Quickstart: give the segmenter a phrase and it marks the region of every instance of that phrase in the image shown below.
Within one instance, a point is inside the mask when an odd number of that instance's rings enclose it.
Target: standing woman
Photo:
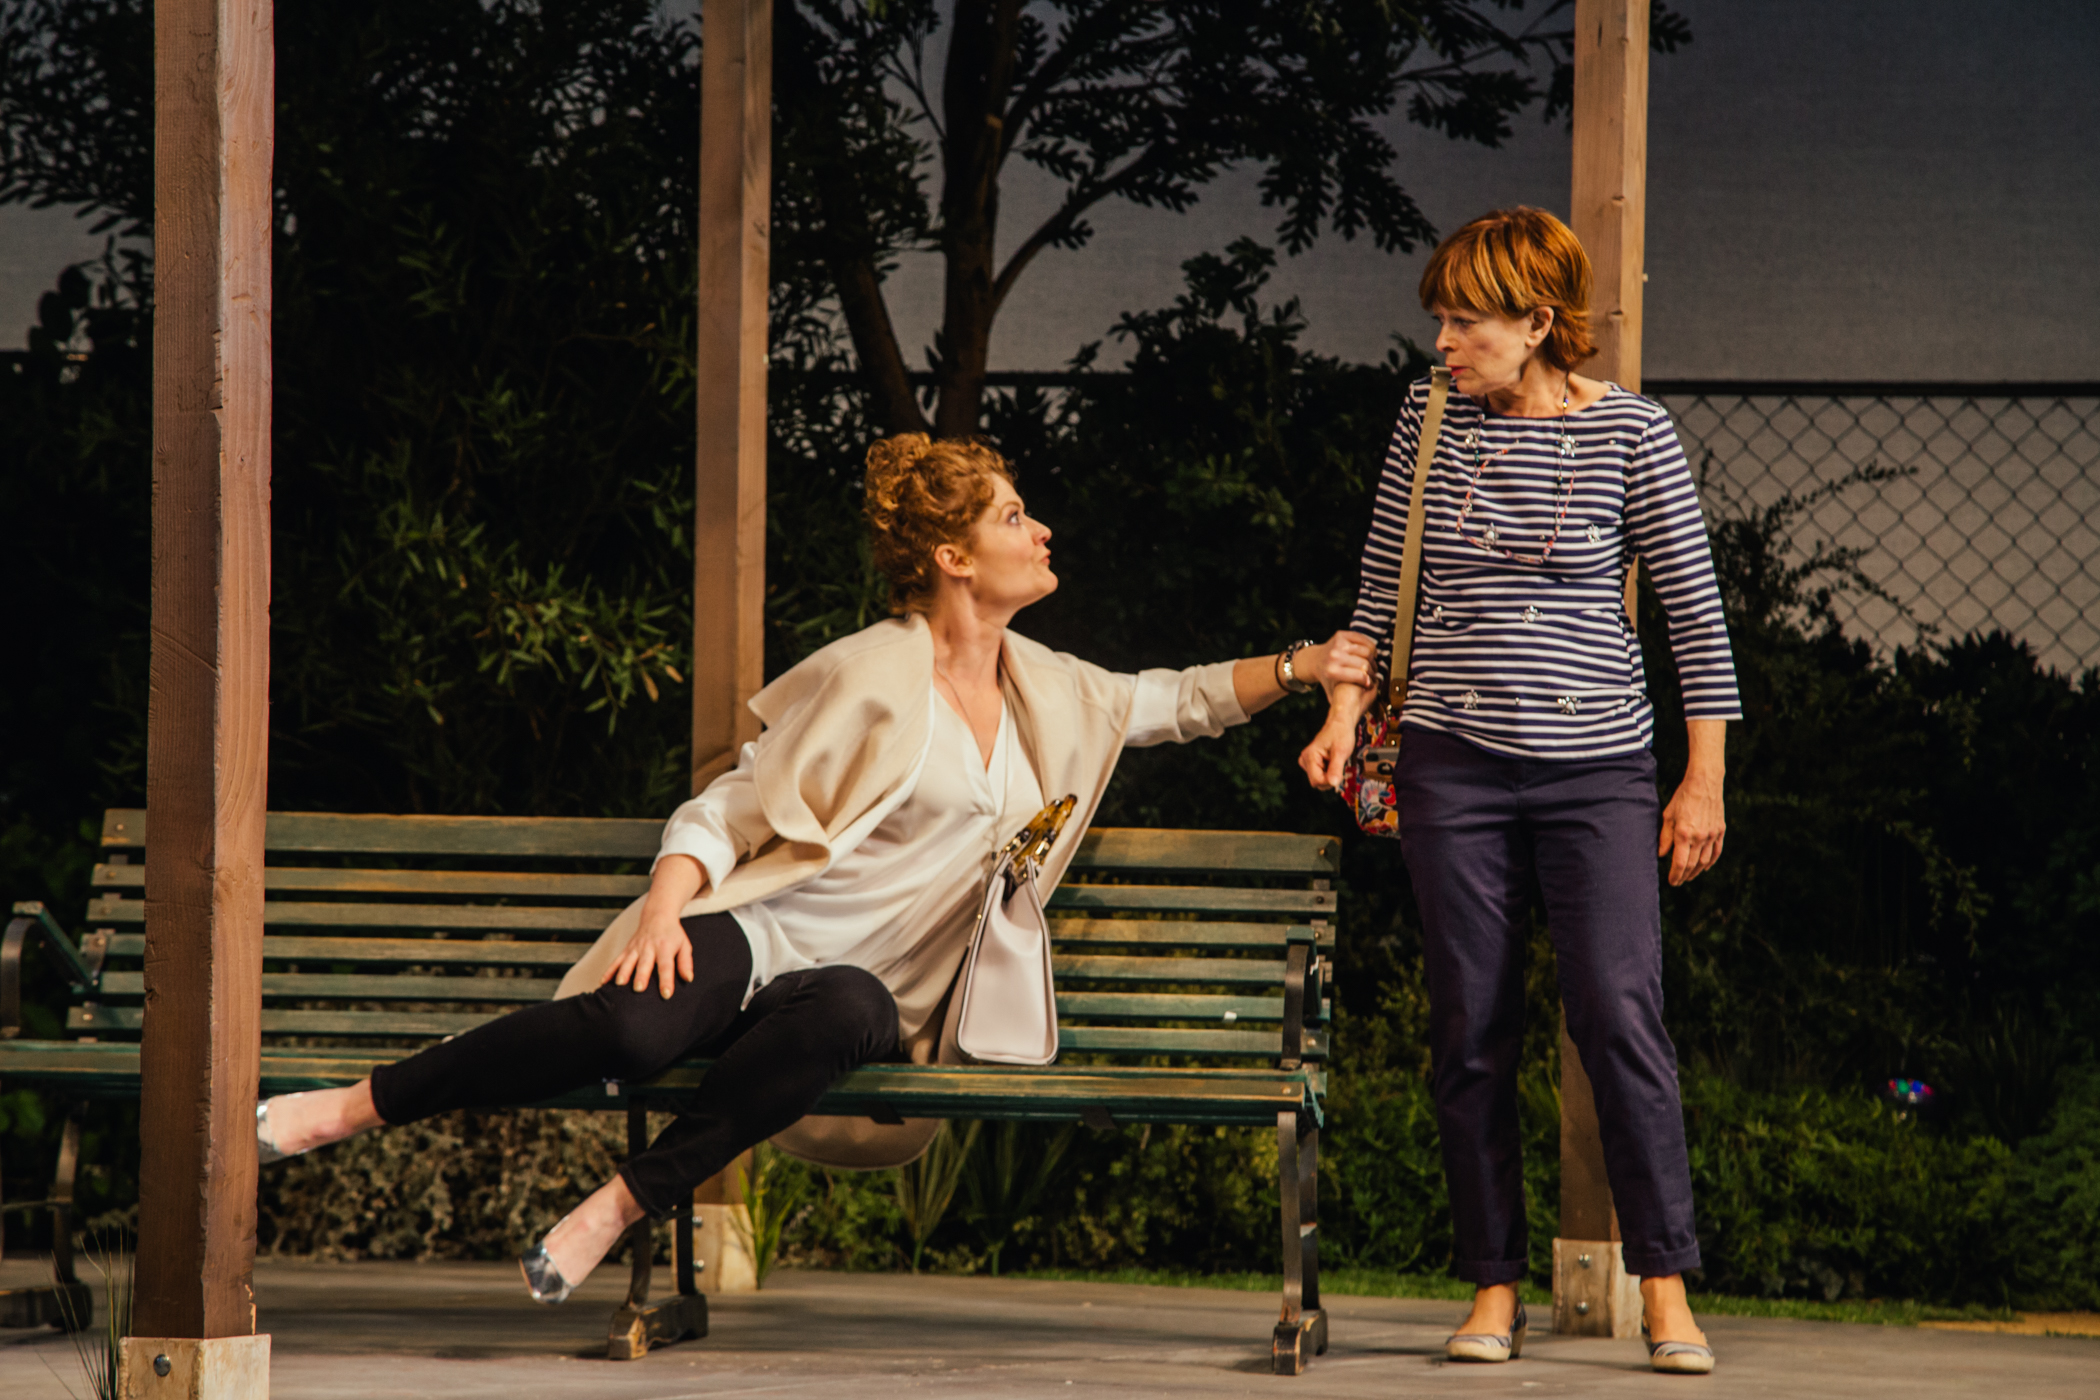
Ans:
[[[1431,1014],[1432,1079],[1453,1214],[1458,1276],[1477,1285],[1472,1311],[1446,1348],[1453,1360],[1504,1361],[1520,1352],[1526,1323],[1516,1287],[1529,1256],[1515,1091],[1523,1021],[1523,959],[1534,890],[1543,899],[1569,1032],[1592,1082],[1627,1270],[1639,1276],[1654,1369],[1709,1372],[1714,1359],[1687,1305],[1681,1272],[1700,1264],[1673,1045],[1662,1022],[1658,856],[1678,885],[1709,869],[1722,849],[1724,724],[1741,716],[1723,613],[1693,481],[1665,410],[1631,391],[1572,372],[1594,352],[1586,324],[1592,271],[1576,236],[1550,213],[1521,207],[1476,218],[1438,247],[1419,286],[1453,382],[1426,489],[1420,597],[1393,787],[1400,840],[1421,911]],[[1411,488],[1429,385],[1422,381],[1401,411],[1377,495],[1351,630],[1375,638],[1388,661]],[[1660,809],[1642,659],[1622,606],[1621,581],[1631,558],[1644,559],[1666,611],[1688,724],[1691,760],[1673,799]],[[1342,684],[1301,764],[1316,788],[1337,785],[1373,691]]]

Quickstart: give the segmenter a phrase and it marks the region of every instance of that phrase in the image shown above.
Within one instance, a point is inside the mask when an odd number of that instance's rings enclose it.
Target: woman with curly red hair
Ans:
[[[875,562],[888,580],[894,617],[829,645],[777,678],[749,703],[766,727],[733,769],[670,815],[647,894],[622,913],[564,979],[555,1000],[509,1014],[389,1066],[352,1088],[271,1098],[257,1108],[264,1161],[452,1109],[532,1104],[602,1080],[642,1079],[691,1054],[714,1060],[688,1104],[660,1136],[585,1200],[520,1261],[535,1298],[562,1302],[635,1220],[664,1214],[740,1153],[767,1138],[831,1166],[892,1166],[922,1151],[937,1124],[804,1117],[840,1074],[875,1059],[933,1060],[945,1047],[943,1016],[997,851],[1054,797],[1074,796],[1076,823],[1037,874],[1044,897],[1054,888],[1124,748],[1217,735],[1293,690],[1369,680],[1369,646],[1346,636],[1267,657],[1121,675],[1036,644],[1009,629],[1016,613],[1056,589],[1047,527],[1029,517],[1006,462],[988,445],[908,434],[877,443],[867,455],[866,502]]]

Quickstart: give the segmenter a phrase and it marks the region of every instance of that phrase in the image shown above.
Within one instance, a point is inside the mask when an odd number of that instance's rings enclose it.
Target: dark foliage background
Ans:
[[[679,797],[685,765],[695,41],[638,0],[578,5],[389,0],[373,6],[280,8],[272,806],[287,809],[655,815]],[[1828,590],[1857,585],[1842,555],[1789,564],[1799,501],[1717,513],[1713,531],[1749,718],[1730,735],[1732,833],[1720,868],[1665,899],[1668,1012],[1684,1063],[1709,1284],[1754,1293],[2100,1302],[2100,1083],[2091,1072],[2100,904],[2100,677],[2053,675],[2001,635],[1880,659],[1836,630]],[[984,419],[1058,539],[1063,587],[1023,629],[1112,666],[1181,665],[1324,633],[1346,617],[1370,487],[1398,397],[1421,362],[1403,345],[1381,365],[1344,365],[1305,351],[1297,308],[1263,298],[1271,252],[1245,240],[1190,264],[1181,295],[1103,330],[1132,350],[1131,371],[1064,392],[996,391]],[[58,278],[23,355],[0,371],[0,518],[10,522],[9,679],[0,695],[0,892],[81,908],[100,808],[142,795],[151,268],[135,239]],[[1419,948],[1404,872],[1389,845],[1352,838],[1343,882],[1342,1019],[1324,1210],[1329,1251],[1370,1267],[1440,1270],[1450,1251],[1422,1062]],[[871,411],[840,350],[810,172],[787,139],[777,154],[768,626],[773,671],[884,612],[859,536],[857,465]],[[616,1150],[610,1121],[524,1115],[379,1136],[265,1176],[265,1242],[285,1250],[406,1256],[516,1249]],[[1077,1138],[1035,1213],[1016,1226],[1005,1265],[1244,1267],[1270,1258],[1274,1188],[1259,1135],[1179,1129]],[[97,207],[116,236],[146,225],[144,1],[0,0],[5,34],[45,36],[0,61],[8,197]],[[1105,821],[1346,832],[1342,809],[1290,780],[1316,709],[1299,699],[1219,742],[1127,758]],[[904,1236],[882,1178],[820,1180],[789,1236],[799,1259],[894,1268]],[[1536,938],[1524,1102],[1535,1253],[1542,1263],[1558,1197],[1551,953]],[[0,1085],[0,1167],[8,1199],[42,1196],[61,1104]],[[102,1106],[91,1117],[89,1205],[121,1214],[133,1197],[130,1110]],[[1664,619],[1646,596],[1641,620],[1666,781],[1684,761]],[[1926,1121],[1876,1100],[1891,1074],[1931,1079],[1948,1107]],[[984,1267],[983,1232],[960,1212],[932,1242],[944,1267]],[[27,1034],[57,1034],[64,986],[33,964]],[[9,1245],[29,1244],[42,1223],[10,1214]]]

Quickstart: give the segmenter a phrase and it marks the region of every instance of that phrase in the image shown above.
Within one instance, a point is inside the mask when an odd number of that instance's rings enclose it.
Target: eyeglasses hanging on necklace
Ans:
[[[1457,515],[1457,530],[1463,540],[1487,552],[1498,554],[1514,562],[1529,565],[1544,565],[1558,541],[1572,498],[1574,443],[1566,422],[1570,407],[1570,380],[1564,380],[1556,458],[1557,464],[1556,490],[1559,496],[1551,532],[1540,532],[1545,544],[1536,556],[1525,556],[1499,546],[1496,527],[1489,524],[1478,538],[1467,527],[1477,489],[1487,468],[1521,444],[1521,439],[1490,455],[1482,456],[1479,429],[1470,432],[1466,440],[1474,455],[1473,470]]]

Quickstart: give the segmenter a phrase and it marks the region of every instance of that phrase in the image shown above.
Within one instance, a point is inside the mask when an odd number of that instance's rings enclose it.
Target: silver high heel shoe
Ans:
[[[542,1244],[536,1244],[520,1257],[520,1268],[532,1297],[537,1302],[548,1305],[563,1303],[573,1292],[573,1286],[566,1281]]]
[[[1456,1333],[1446,1343],[1447,1358],[1454,1361],[1486,1363],[1499,1363],[1519,1358],[1528,1329],[1528,1320],[1523,1303],[1519,1299],[1510,1334]]]
[[[255,1112],[256,1134],[259,1164],[265,1165],[303,1154],[282,1151],[278,1146],[269,1117],[270,1099],[264,1099],[257,1103]]]

